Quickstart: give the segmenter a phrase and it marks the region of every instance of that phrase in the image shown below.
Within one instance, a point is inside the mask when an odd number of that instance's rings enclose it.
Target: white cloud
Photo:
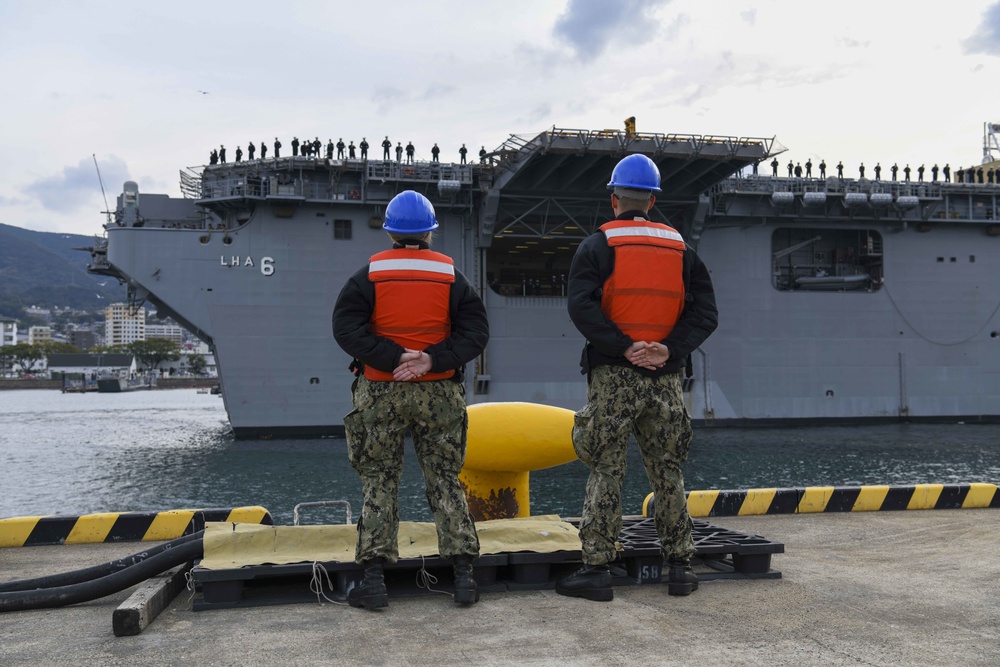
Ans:
[[[76,165],[64,167],[61,172],[37,180],[24,187],[24,192],[39,203],[45,209],[61,213],[77,213],[82,205],[93,199],[96,193],[100,193],[103,181],[105,190],[111,187],[111,196],[115,196],[120,185],[129,178],[127,164],[116,156],[112,156],[97,161],[96,166],[93,158],[82,158]],[[99,174],[97,166],[101,167]]]
[[[1000,55],[1000,2],[996,2],[986,10],[982,16],[982,21],[973,34],[964,43],[967,53],[982,53],[990,55]]]
[[[554,26],[553,32],[556,38],[567,43],[583,63],[590,62],[600,57],[612,41],[628,48],[649,40],[657,24],[652,11],[670,0],[617,0],[611,3],[604,0],[569,0],[565,13],[560,16]]]

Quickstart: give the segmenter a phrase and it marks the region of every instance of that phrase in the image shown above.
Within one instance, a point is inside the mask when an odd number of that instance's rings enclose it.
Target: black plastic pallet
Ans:
[[[320,598],[310,587],[316,569],[312,562],[286,565],[259,565],[223,570],[207,570],[196,566],[191,573],[196,586],[193,608],[197,610],[317,602]],[[694,519],[693,537],[697,553],[692,564],[700,580],[737,579],[777,579],[782,575],[770,568],[771,554],[784,553],[784,546],[759,536],[740,533]],[[475,561],[474,575],[482,593],[553,588],[556,580],[580,566],[581,551],[576,550],[547,553],[523,552],[483,555]],[[657,584],[661,581],[662,559],[653,518],[626,518],[619,539],[624,550],[611,566],[615,586]],[[402,559],[384,570],[389,597],[403,597],[452,592],[451,560],[437,557]],[[328,600],[345,602],[347,593],[361,578],[361,568],[353,562],[320,562],[323,596]]]

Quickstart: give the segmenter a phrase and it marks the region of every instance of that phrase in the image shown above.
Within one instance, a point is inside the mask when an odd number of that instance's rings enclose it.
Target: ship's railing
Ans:
[[[757,175],[755,176],[737,176],[725,179],[712,187],[711,192],[757,192],[767,194],[774,192],[792,192],[796,193],[815,192],[841,193],[846,192],[887,193],[926,198],[935,198],[947,193],[988,194],[1000,194],[1000,183],[961,183],[940,181],[901,181],[841,178],[834,176],[830,176],[824,179],[799,177],[793,178]]]
[[[474,182],[474,169],[479,169],[479,165],[446,163],[420,162],[409,164],[370,160],[366,165],[357,160],[359,169],[356,178],[339,179],[326,170],[262,172],[255,170],[206,171],[198,184],[201,200],[219,200],[239,198],[299,198],[313,200],[364,200],[362,190],[370,181],[380,183],[388,180],[439,183],[444,182],[468,185]]]
[[[512,134],[508,140],[498,148],[496,152],[512,151],[521,152],[534,147],[548,147],[559,138],[570,138],[579,142],[582,147],[589,148],[597,141],[610,139],[614,140],[623,148],[634,142],[649,142],[656,151],[663,151],[673,145],[684,144],[697,152],[706,147],[713,146],[723,147],[734,151],[746,146],[761,147],[767,154],[774,143],[774,138],[743,137],[724,135],[705,135],[674,133],[647,133],[639,132],[631,133],[615,129],[593,130],[561,128],[553,128],[534,136]]]
[[[492,155],[498,158],[501,167],[510,168],[522,159],[537,150],[548,150],[556,147],[566,150],[576,149],[583,151],[602,149],[612,154],[632,151],[646,153],[656,156],[673,154],[677,155],[696,156],[704,153],[714,158],[731,159],[741,156],[747,159],[761,160],[772,154],[772,150],[779,152],[785,150],[772,138],[743,137],[723,135],[709,135],[628,132],[615,129],[594,130],[559,128],[554,127],[537,135],[512,134]]]
[[[755,199],[768,197],[775,207],[786,210],[797,202],[817,213],[831,213],[824,208],[828,195],[848,208],[868,207],[877,210],[890,204],[904,216],[929,221],[949,221],[988,224],[1000,234],[1000,227],[994,222],[1000,218],[1000,183],[947,183],[939,181],[889,181],[832,177],[823,179],[770,177],[758,176],[728,178],[709,189],[713,215],[745,215],[746,211],[738,206],[740,196],[750,196]]]
[[[369,180],[455,181],[465,184],[473,183],[473,165],[469,164],[441,163],[429,162],[401,163],[386,161],[368,161],[366,175]]]
[[[306,180],[278,175],[271,176],[244,176],[218,177],[202,180],[201,199],[250,198],[264,198],[270,196],[291,196],[311,199],[318,198],[323,199],[332,198],[330,183]]]
[[[916,196],[922,198],[940,198],[945,190],[954,191],[961,189],[964,184],[947,184],[942,182],[890,181],[862,179],[841,179],[837,177],[820,178],[787,178],[756,175],[727,178],[710,188],[710,194],[731,193],[747,193],[770,194],[776,192],[788,192],[798,194],[810,192],[823,192],[833,194],[860,192],[869,194],[882,193],[905,196]]]

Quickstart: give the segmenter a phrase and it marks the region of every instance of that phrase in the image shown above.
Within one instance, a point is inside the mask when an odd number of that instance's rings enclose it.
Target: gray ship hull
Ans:
[[[623,145],[656,158],[667,186],[654,213],[678,227],[710,268],[720,305],[720,328],[691,359],[686,395],[691,416],[698,424],[745,425],[791,422],[933,419],[996,420],[1000,415],[1000,283],[989,274],[1000,262],[1000,231],[992,222],[998,189],[938,188],[922,195],[919,207],[901,206],[885,210],[848,201],[845,185],[732,177],[743,167],[770,155],[772,144],[762,140],[571,132],[552,130],[530,140],[514,137],[480,165],[404,165],[294,158],[210,167],[187,181],[190,199],[124,192],[105,239],[94,245],[92,271],[122,279],[132,302],[150,304],[210,344],[214,352],[227,413],[237,438],[340,435],[350,406],[350,360],[332,339],[331,315],[338,293],[348,277],[388,244],[379,217],[387,201],[400,189],[419,189],[433,199],[441,225],[433,246],[451,257],[482,294],[490,315],[491,339],[486,353],[466,369],[468,402],[526,401],[579,409],[586,401],[586,380],[578,370],[583,341],[566,314],[564,277],[577,243],[611,215],[602,187]],[[819,207],[803,191],[828,189],[830,200]],[[774,191],[792,191],[788,198],[770,196]]]
[[[778,291],[773,288],[769,261],[773,232],[780,222],[748,228],[730,227],[705,232],[698,250],[711,268],[719,302],[720,327],[694,359],[695,365],[706,364],[698,375],[708,380],[710,403],[699,417],[713,421],[760,422],[780,420],[837,420],[923,418],[980,420],[1000,414],[1000,322],[997,318],[1000,289],[994,270],[1000,260],[1000,238],[987,238],[982,229],[971,226],[920,232],[867,220],[852,226],[884,232],[884,282],[877,291]]]

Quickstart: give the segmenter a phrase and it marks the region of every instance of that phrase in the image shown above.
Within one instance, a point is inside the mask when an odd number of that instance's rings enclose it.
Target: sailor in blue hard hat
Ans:
[[[661,192],[659,170],[654,162],[646,156],[641,154],[632,154],[619,161],[612,173],[611,179],[607,185],[610,190],[618,187],[646,192]]]
[[[431,235],[439,225],[432,203],[420,193],[408,190],[396,195],[386,207],[383,227],[393,241],[392,249],[378,253],[345,283],[332,314],[335,340],[354,360],[351,366],[357,378],[352,388],[354,410],[344,418],[349,460],[362,479],[364,502],[358,526],[356,561],[364,568],[363,580],[347,594],[350,605],[374,610],[388,604],[382,566],[398,560],[398,491],[401,479],[404,436],[409,429],[425,480],[427,495],[437,528],[439,556],[454,560],[454,602],[466,606],[480,600],[471,565],[479,552],[479,540],[458,475],[464,463],[467,434],[467,417],[463,380],[464,366],[482,353],[490,336],[485,307],[479,296],[448,256],[430,250]]]
[[[422,235],[439,227],[433,206],[427,198],[411,189],[402,192],[394,197],[387,206],[383,228],[391,234],[404,235]]]
[[[572,436],[574,450],[590,471],[580,527],[582,568],[556,582],[556,593],[598,601],[612,601],[614,593],[609,564],[618,557],[617,539],[621,528],[621,487],[630,435],[635,435],[655,498],[654,516],[665,567],[664,577],[669,595],[687,595],[697,588],[699,582],[690,565],[690,557],[695,553],[681,470],[693,435],[681,384],[687,358],[718,325],[716,302],[708,270],[675,228],[649,219],[661,185],[659,169],[650,157],[634,153],[617,162],[608,185],[615,217],[581,243],[571,262],[567,295],[569,317],[586,340],[580,371],[588,377],[587,405],[576,414]]]

